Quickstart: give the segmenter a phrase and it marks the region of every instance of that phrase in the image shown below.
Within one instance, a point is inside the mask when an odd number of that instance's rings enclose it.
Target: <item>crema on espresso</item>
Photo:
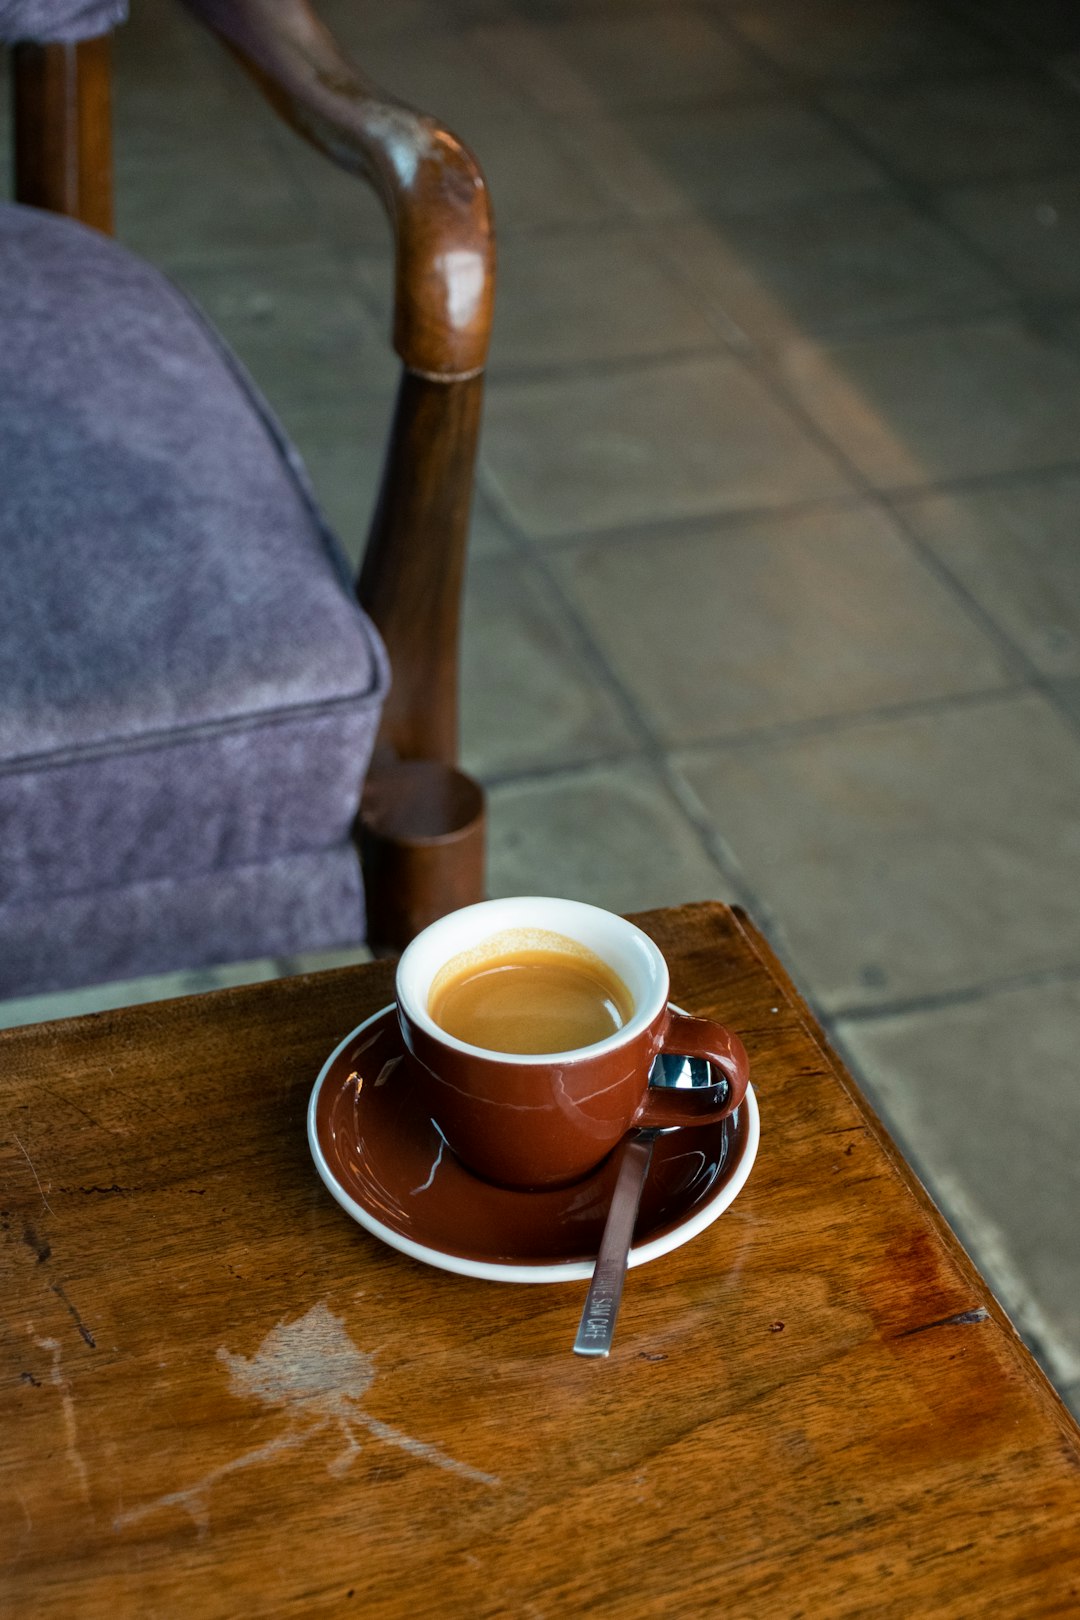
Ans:
[[[626,986],[609,966],[589,951],[553,948],[510,950],[478,963],[472,956],[457,973],[453,961],[442,970],[432,988],[427,1009],[432,1019],[446,1033],[469,1044],[496,1052],[526,1054],[559,1053],[593,1045],[618,1031],[632,1016],[634,1002]]]

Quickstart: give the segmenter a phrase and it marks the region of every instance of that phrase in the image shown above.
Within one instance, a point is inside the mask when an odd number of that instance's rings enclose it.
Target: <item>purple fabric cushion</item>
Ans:
[[[32,994],[146,974],[264,956],[280,957],[311,949],[352,945],[363,938],[363,900],[358,862],[350,845],[336,849],[281,857],[267,862],[182,878],[169,878],[20,905],[0,906],[0,998]]]
[[[5,43],[30,42],[74,42],[106,33],[127,20],[128,12],[127,0],[0,0],[0,41]]]
[[[105,237],[59,217],[12,205],[0,205],[0,558],[0,907],[114,886],[221,872],[294,853],[342,847],[348,838],[387,683],[387,665],[379,638],[356,604],[346,564],[315,505],[298,459],[242,370],[195,310],[166,279]]]

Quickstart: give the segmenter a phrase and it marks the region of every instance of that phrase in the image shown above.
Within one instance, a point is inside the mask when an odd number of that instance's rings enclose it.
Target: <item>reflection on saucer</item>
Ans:
[[[581,1280],[590,1277],[618,1170],[618,1149],[592,1174],[570,1187],[531,1192],[499,1188],[476,1177],[459,1163],[432,1122],[415,1109],[414,1061],[404,1048],[393,1007],[388,1007],[352,1032],[327,1060],[313,1090],[308,1113],[309,1144],[321,1178],[340,1205],[368,1231],[402,1252],[448,1271],[496,1280],[526,1282]],[[687,1242],[720,1216],[744,1185],[756,1155],[759,1131],[757,1101],[751,1087],[741,1108],[729,1119],[659,1136],[642,1200],[630,1265],[642,1264]]]

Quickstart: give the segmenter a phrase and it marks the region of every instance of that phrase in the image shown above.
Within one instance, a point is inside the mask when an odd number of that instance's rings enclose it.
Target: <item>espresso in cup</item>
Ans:
[[[693,1017],[670,1005],[667,964],[656,944],[630,921],[588,904],[550,897],[520,897],[478,903],[437,920],[412,941],[399,960],[396,982],[398,1018],[405,1046],[414,1061],[411,1078],[414,1106],[433,1122],[445,1145],[473,1173],[504,1186],[530,1190],[568,1183],[590,1173],[631,1128],[689,1127],[724,1118],[740,1105],[747,1086],[748,1060],[738,1036],[712,1020]],[[688,1090],[650,1085],[654,1060],[661,1051],[702,1059],[711,1065],[716,1083]]]
[[[490,1051],[516,1054],[561,1053],[589,1047],[619,1031],[633,1017],[633,999],[625,984],[605,960],[565,936],[551,934],[542,944],[505,951],[486,959],[473,950],[453,959],[437,974],[429,994],[428,1011],[435,1024],[458,1040]]]

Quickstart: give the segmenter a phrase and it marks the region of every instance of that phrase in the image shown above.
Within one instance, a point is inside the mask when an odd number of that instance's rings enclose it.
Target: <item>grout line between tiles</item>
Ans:
[[[1006,290],[1001,297],[966,309],[940,310],[864,320],[852,326],[823,321],[802,326],[799,339],[752,339],[681,271],[677,272],[684,291],[693,292],[699,314],[712,330],[712,341],[687,342],[666,349],[601,355],[582,360],[493,361],[487,367],[488,384],[519,387],[545,381],[587,381],[596,376],[616,376],[720,358],[739,363],[753,357],[776,366],[786,354],[808,346],[856,344],[868,340],[991,328],[1000,323],[1024,326],[1044,340],[1059,341],[1056,329],[1061,320],[1080,311],[1080,296],[1052,300]],[[641,244],[637,251],[648,255],[671,279],[677,256]],[[1073,353],[1071,340],[1065,352]]]
[[[894,517],[911,551],[966,607],[969,615],[1024,672],[1029,685],[1040,694],[1070,730],[1080,739],[1080,718],[1064,700],[1053,678],[1045,675],[1023,649],[971,593],[959,576],[954,573],[923,538],[903,513],[894,511]]]
[[[530,535],[517,523],[496,479],[481,459],[483,495],[495,509],[500,524],[526,543],[550,552],[597,544],[703,537],[757,522],[775,521],[779,523],[818,513],[850,513],[868,505],[879,509],[883,503],[895,519],[898,510],[932,496],[972,494],[1002,488],[1036,486],[1067,477],[1080,478],[1080,456],[1074,461],[1057,462],[1035,468],[977,473],[929,480],[921,484],[877,490],[871,486],[853,487],[849,495],[815,497],[772,505],[758,504],[630,522],[543,535]]]
[[[996,996],[1020,991],[1080,983],[1080,962],[1067,962],[1048,968],[986,980],[975,984],[876,1002],[847,1004],[828,1009],[823,1015],[831,1025],[861,1024],[978,1003]]]
[[[879,492],[882,499],[891,505],[902,506],[914,503],[928,496],[947,495],[958,495],[1002,488],[1050,483],[1063,477],[1080,475],[1080,457],[1074,460],[1049,463],[1032,468],[1020,469],[994,469],[989,471],[928,480],[920,485],[886,489]]]
[[[686,345],[657,352],[601,356],[589,360],[577,361],[496,364],[488,368],[487,377],[493,392],[497,386],[519,386],[548,381],[583,382],[596,376],[613,377],[652,372],[674,366],[685,366],[719,360],[738,363],[741,357],[719,334],[713,341]]]
[[[867,504],[862,491],[853,490],[849,496],[826,496],[773,505],[754,505],[616,524],[547,535],[531,535],[518,524],[495,476],[485,465],[481,456],[484,495],[496,508],[500,522],[514,530],[523,543],[546,553],[599,543],[616,543],[702,537],[750,523],[773,520],[780,522],[817,513],[850,513]],[[1070,470],[1080,474],[1080,462]]]
[[[1034,683],[1018,680],[1006,685],[882,705],[750,728],[741,731],[666,743],[670,752],[692,757],[717,751],[765,750],[820,737],[841,736],[859,728],[931,716],[960,709],[1003,706],[1031,692]]]

